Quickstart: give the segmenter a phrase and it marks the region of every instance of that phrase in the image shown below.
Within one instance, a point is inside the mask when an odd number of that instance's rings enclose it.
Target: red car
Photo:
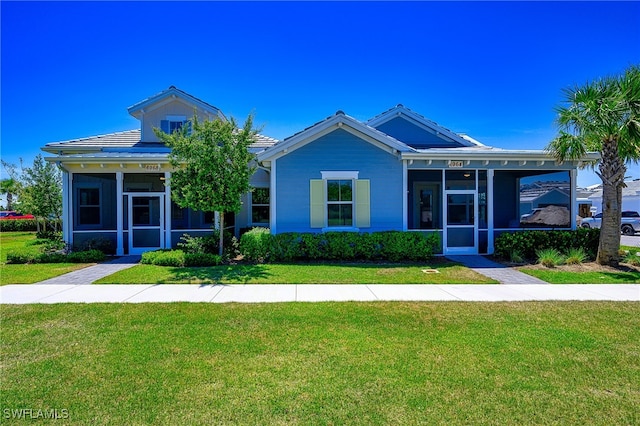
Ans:
[[[28,214],[25,215],[15,211],[1,211],[0,214],[0,220],[10,220],[31,219],[35,219],[34,215]]]

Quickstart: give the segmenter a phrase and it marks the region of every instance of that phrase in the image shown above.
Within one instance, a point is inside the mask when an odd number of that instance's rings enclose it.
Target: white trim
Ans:
[[[488,239],[487,254],[494,254],[494,186],[494,169],[487,169],[487,220]]]
[[[165,171],[164,175],[165,177],[164,183],[165,185],[164,211],[165,223],[164,236],[165,240],[164,247],[167,248],[171,248],[172,246],[171,232],[172,228],[171,219],[172,221],[171,200],[171,192],[170,181],[171,173]]]
[[[163,237],[165,233],[164,226],[165,217],[164,200],[165,195],[164,192],[130,192],[125,194],[128,198],[127,204],[128,208],[128,225],[127,229],[128,235],[128,254],[142,254],[143,252],[166,248],[165,247],[165,240]],[[159,226],[149,225],[151,226],[135,226],[136,231],[145,229],[158,230],[159,234],[159,247],[133,247],[133,233],[134,229],[133,220],[133,205],[132,198],[135,197],[141,197],[150,198],[159,197],[159,211],[160,215],[159,222]]]
[[[403,179],[402,184],[402,208],[403,232],[408,230],[408,170],[407,160],[402,160],[402,174],[403,172],[402,179]]]
[[[571,169],[569,174],[570,182],[570,199],[572,202],[570,206],[570,230],[576,230],[577,224],[577,217],[579,209],[577,197],[577,169]]]
[[[357,200],[356,199],[356,181],[359,172],[321,172],[323,174],[324,194],[324,223],[323,232],[333,231],[331,230],[340,231],[349,231],[358,230],[355,226],[357,216],[356,211]],[[333,227],[328,224],[329,218],[328,208],[329,204],[336,205],[351,205],[352,219],[352,226],[337,226]],[[351,181],[352,193],[352,200],[348,201],[329,201],[328,198],[329,194],[328,187],[328,180],[347,180]],[[353,176],[353,173],[355,173],[355,178],[345,176]],[[328,178],[324,178],[325,173],[327,173]],[[331,173],[336,173],[335,175]]]
[[[276,166],[277,160],[275,159],[271,162],[270,185],[270,221],[269,225],[271,234],[276,234],[276,198]]]
[[[72,205],[72,173],[63,169],[63,180],[62,178],[63,188],[62,212],[63,224],[63,240],[71,245],[73,244],[73,226],[72,217],[70,212],[73,210]]]
[[[325,180],[329,179],[332,180],[358,180],[359,171],[321,171],[322,179]]]
[[[117,227],[116,250],[116,255],[120,256],[124,254],[124,220],[123,197],[123,189],[124,181],[123,172],[116,172],[116,201]]]

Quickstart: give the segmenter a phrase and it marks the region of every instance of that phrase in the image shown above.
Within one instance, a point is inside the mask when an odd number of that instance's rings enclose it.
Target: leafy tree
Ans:
[[[557,107],[559,134],[546,148],[557,160],[580,159],[589,151],[598,151],[601,156],[596,173],[603,181],[603,214],[597,260],[598,264],[616,266],[619,261],[622,192],[627,162],[637,163],[640,159],[640,67],[633,65],[620,76],[602,78],[579,87],[565,89],[563,105]]]
[[[173,200],[181,207],[186,207],[206,212],[219,212],[219,223],[220,235],[219,254],[223,254],[224,213],[238,213],[241,207],[241,196],[250,190],[250,178],[256,168],[250,164],[255,156],[248,150],[257,132],[253,128],[253,116],[249,115],[242,129],[238,128],[234,119],[199,122],[195,115],[189,126],[185,126],[171,134],[167,134],[156,128],[154,130],[159,139],[172,149],[168,159],[174,168],[170,181]]]
[[[19,195],[24,210],[43,220],[46,228],[47,220],[51,218],[59,219],[62,212],[62,179],[61,174],[55,165],[47,162],[39,155],[35,157],[32,168],[24,168],[22,176],[22,188]],[[40,225],[38,222],[38,230],[40,230]]]
[[[0,181],[0,193],[6,194],[6,200],[7,204],[6,206],[6,210],[13,210],[13,197],[18,194],[19,188],[19,182],[13,178],[7,178]]]

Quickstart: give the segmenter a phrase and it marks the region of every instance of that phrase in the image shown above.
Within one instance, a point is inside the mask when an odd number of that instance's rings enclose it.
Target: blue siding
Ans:
[[[377,129],[417,149],[430,148],[443,148],[460,147],[462,145],[447,138],[441,137],[413,124],[401,117],[397,117],[377,126]]]
[[[359,171],[359,179],[369,179],[371,187],[371,227],[360,230],[369,232],[387,230],[402,230],[402,162],[395,156],[343,130],[338,129],[276,160],[276,221],[276,232],[316,232],[320,230],[310,228],[310,179],[322,179],[321,171]]]

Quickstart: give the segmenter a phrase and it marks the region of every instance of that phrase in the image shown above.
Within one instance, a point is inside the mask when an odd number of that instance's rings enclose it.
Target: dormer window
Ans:
[[[182,129],[183,126],[188,125],[188,121],[186,116],[176,116],[168,115],[165,120],[161,120],[161,130],[167,134],[171,134],[178,130]]]

